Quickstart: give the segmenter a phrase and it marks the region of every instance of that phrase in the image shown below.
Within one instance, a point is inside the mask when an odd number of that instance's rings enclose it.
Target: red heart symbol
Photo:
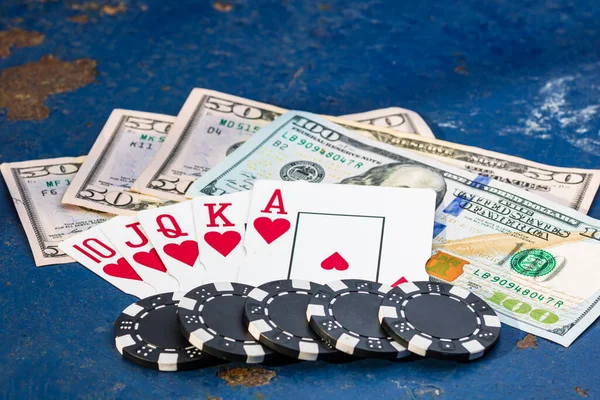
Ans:
[[[349,266],[348,262],[337,252],[336,252],[331,255],[323,260],[321,264],[321,267],[326,270],[330,270],[335,269],[341,271],[346,270]]]
[[[267,243],[267,245],[271,243],[281,236],[290,229],[290,223],[287,219],[279,218],[272,220],[267,217],[260,217],[255,219],[253,224],[256,230]]]
[[[162,272],[167,272],[166,268],[164,264],[157,253],[156,249],[152,248],[149,252],[139,252],[134,254],[133,258],[136,262],[145,266]]]
[[[403,283],[408,282],[408,281],[405,277],[401,277],[401,278],[397,280],[393,285],[392,283],[392,287],[395,287]]]
[[[136,280],[142,281],[142,279],[125,259],[122,257],[118,259],[116,264],[108,264],[103,267],[103,270],[107,275],[120,278]]]
[[[224,257],[227,257],[235,247],[239,244],[241,240],[241,236],[238,232],[234,231],[227,231],[223,233],[216,232],[208,232],[204,235],[204,239],[207,243]]]
[[[168,244],[163,247],[164,252],[168,255],[175,259],[192,267],[195,263],[198,257],[199,253],[197,242],[193,240],[186,240],[179,244]]]

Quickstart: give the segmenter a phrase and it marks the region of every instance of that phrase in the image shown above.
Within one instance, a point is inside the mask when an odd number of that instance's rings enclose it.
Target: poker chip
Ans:
[[[405,357],[411,354],[403,346],[396,342],[383,331],[377,319],[377,313],[382,299],[391,287],[374,282],[362,280],[349,279],[330,282],[315,292],[311,298],[306,313],[310,325],[317,334],[330,343],[337,349],[343,352],[360,357],[382,358],[392,360]]]
[[[254,287],[238,283],[223,283],[206,284],[193,289],[184,295],[179,303],[178,313],[181,330],[191,343],[202,351],[217,357],[232,361],[240,361],[248,363],[275,362],[279,361],[280,356],[272,350],[264,346],[254,339],[249,333],[243,319],[244,305],[248,294]]]
[[[311,297],[315,293],[320,289],[321,285],[303,280],[278,280],[267,283],[255,288],[249,293],[245,304],[244,317],[251,335],[262,344],[286,356],[302,360],[315,360],[338,361],[349,358],[346,354],[338,351],[323,341],[310,327],[306,317],[306,310]]]
[[[477,359],[488,353],[493,347],[499,336],[501,324],[499,318],[487,303],[469,291],[460,287],[444,283],[430,282],[407,282],[397,286],[386,294],[379,309],[379,319],[385,331],[410,351],[422,356],[460,361],[467,361]]]
[[[177,306],[183,293],[163,293],[146,298],[130,305],[123,311],[116,321],[114,327],[115,342],[117,349],[125,358],[145,367],[166,371],[188,370],[215,364],[217,360],[205,354],[190,344],[180,332],[177,317]]]

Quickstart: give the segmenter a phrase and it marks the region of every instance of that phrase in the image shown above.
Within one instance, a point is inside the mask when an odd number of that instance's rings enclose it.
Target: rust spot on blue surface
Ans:
[[[76,15],[68,17],[67,20],[78,24],[85,24],[89,21],[89,17],[85,14],[79,14],[81,15]]]
[[[27,31],[20,28],[14,28],[0,32],[0,57],[5,58],[9,56],[13,47],[19,48],[35,46],[43,42],[45,37],[42,33],[34,31]]]
[[[59,60],[50,55],[46,55],[36,62],[31,62],[23,65],[5,69],[0,76],[0,108],[8,108],[7,119],[12,120],[42,120],[49,116],[50,110],[44,103],[45,99],[51,95],[75,90],[94,81],[96,74],[96,61],[89,59],[80,59],[69,62]]]
[[[273,371],[256,367],[249,367],[247,368],[233,368],[222,370],[216,373],[218,377],[226,381],[228,385],[233,386],[241,385],[247,387],[253,387],[267,385],[277,374]]]
[[[523,339],[519,340],[516,344],[517,348],[521,350],[530,348],[535,350],[538,346],[537,341],[537,337],[531,334],[527,334]]]
[[[213,8],[218,11],[223,12],[229,12],[233,9],[233,5],[229,3],[225,2],[215,1],[213,3]]]

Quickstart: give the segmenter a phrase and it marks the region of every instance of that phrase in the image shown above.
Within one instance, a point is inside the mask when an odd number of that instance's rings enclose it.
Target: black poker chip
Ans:
[[[248,363],[275,362],[280,361],[281,356],[258,342],[248,332],[243,320],[244,306],[248,293],[255,287],[239,283],[227,283],[223,282],[202,285],[186,293],[180,301],[178,313],[181,330],[191,343],[202,351],[217,357],[232,361],[240,361]]]
[[[393,360],[405,357],[411,354],[407,349],[392,339],[387,333],[383,331],[377,319],[377,315],[381,301],[391,287],[379,283],[362,280],[349,279],[330,282],[314,293],[307,308],[306,315],[310,325],[317,334],[330,343],[337,349],[348,354],[360,357],[380,358]]]
[[[422,356],[460,361],[469,361],[482,357],[492,349],[499,336],[501,325],[499,318],[490,306],[483,300],[464,288],[444,283],[424,282],[407,282],[399,285],[387,293],[379,309],[379,319],[384,329],[397,341],[407,347],[409,351]]]
[[[114,327],[115,342],[117,349],[125,358],[145,367],[166,371],[188,370],[216,364],[218,360],[202,352],[190,344],[181,333],[178,325],[177,310],[179,300],[184,293],[163,293],[146,298],[130,305],[123,311],[116,321]]]
[[[340,352],[322,340],[310,327],[306,317],[306,310],[311,297],[322,286],[306,280],[293,280],[279,280],[263,284],[253,289],[248,295],[245,305],[244,315],[250,334],[261,343],[274,350],[289,357],[304,360],[345,361],[350,357],[346,354]]]

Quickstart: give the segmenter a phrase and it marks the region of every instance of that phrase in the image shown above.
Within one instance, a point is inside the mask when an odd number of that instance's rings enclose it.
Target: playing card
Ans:
[[[145,282],[104,234],[98,225],[64,241],[58,245],[60,249],[87,268],[124,292],[138,297],[142,299],[152,295],[157,294],[156,290],[149,284]]]
[[[238,274],[239,281],[255,285],[277,279],[302,279],[325,283],[333,280],[353,278],[371,280],[391,285],[407,280],[428,280],[424,265],[431,254],[435,205],[435,191],[428,189],[398,188],[271,181],[258,181],[254,186],[250,207],[245,243],[247,254]]]
[[[181,291],[186,292],[202,284],[205,272],[203,265],[199,262],[199,250],[196,235],[191,201],[186,201],[174,205],[142,211],[138,213],[139,220],[146,234],[166,267],[168,272],[178,280]]]
[[[173,276],[169,274],[157,251],[149,240],[142,227],[137,216],[121,216],[115,217],[101,225],[101,229],[104,234],[109,237],[112,243],[144,281],[154,287],[158,293],[176,292],[179,291],[179,283]]]
[[[203,196],[195,198],[192,202],[200,260],[205,269],[204,283],[231,281],[237,281],[238,268],[246,255],[243,243],[245,234],[250,196],[250,190],[227,195],[211,197]]]

